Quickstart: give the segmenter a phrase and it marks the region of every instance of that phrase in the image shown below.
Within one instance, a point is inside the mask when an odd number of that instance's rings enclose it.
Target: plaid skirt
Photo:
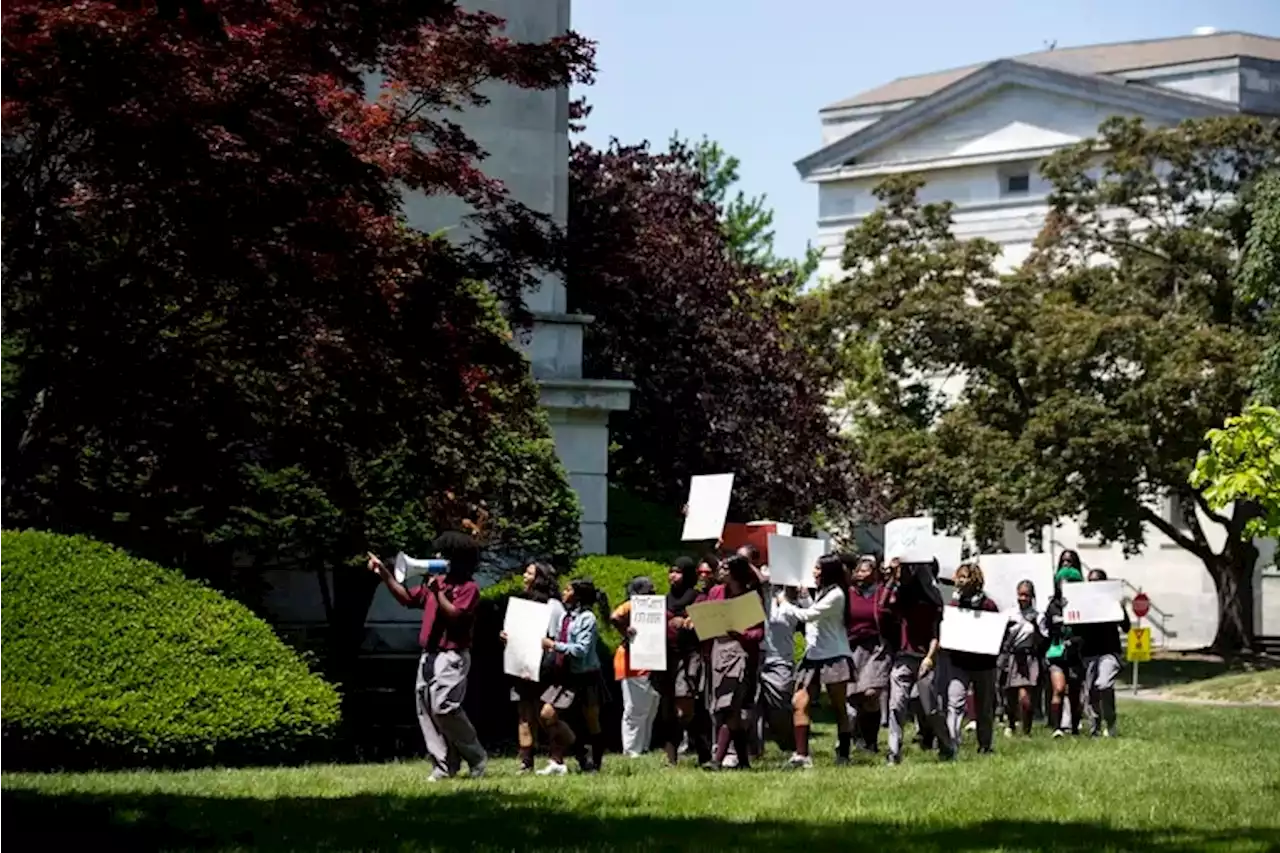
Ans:
[[[880,637],[865,639],[853,648],[853,664],[855,675],[850,691],[850,695],[861,695],[873,690],[887,690],[892,666],[892,656],[887,646]]]
[[[1032,688],[1038,684],[1040,677],[1040,664],[1038,656],[1030,651],[1015,651],[1002,656],[1000,676],[1004,689]]]
[[[854,680],[852,661],[850,657],[843,656],[814,661],[806,656],[800,663],[796,673],[795,690],[803,689],[812,694],[822,687],[834,684],[846,684]]]
[[[717,639],[713,644],[710,660],[710,680],[709,703],[711,711],[745,715],[755,703],[758,678],[758,657],[748,653],[737,641],[729,639]]]
[[[565,711],[580,703],[589,706],[601,706],[603,697],[608,696],[603,674],[601,670],[594,670],[589,672],[570,674],[559,683],[546,687],[540,696],[541,702],[549,705],[558,711]]]

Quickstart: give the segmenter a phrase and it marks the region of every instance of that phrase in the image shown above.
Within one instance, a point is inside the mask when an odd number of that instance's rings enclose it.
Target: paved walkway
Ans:
[[[1122,688],[1117,684],[1117,698],[1132,699],[1143,701],[1157,701],[1172,702],[1181,704],[1206,705],[1224,707],[1263,707],[1280,708],[1280,702],[1270,701],[1258,701],[1248,702],[1188,697],[1164,693],[1157,689],[1147,688],[1140,688],[1136,693],[1130,688]]]

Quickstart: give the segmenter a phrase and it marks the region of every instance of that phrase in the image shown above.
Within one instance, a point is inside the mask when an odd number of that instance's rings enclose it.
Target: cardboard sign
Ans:
[[[1053,596],[1053,567],[1050,555],[1041,553],[1020,553],[1016,554],[992,554],[979,556],[977,562],[984,576],[984,591],[1003,610],[1017,610],[1017,586],[1024,580],[1030,580],[1035,588],[1035,606],[1042,614]]]
[[[731,632],[742,632],[762,623],[765,618],[761,597],[752,591],[743,595],[724,600],[700,602],[689,606],[687,612],[692,621],[699,640],[703,641],[726,635]]]
[[[816,586],[813,576],[813,570],[817,560],[827,552],[827,542],[819,539],[773,535],[769,535],[769,547],[771,558],[769,565],[769,581],[775,586],[792,586],[812,588]]]
[[[681,541],[714,541],[720,537],[724,529],[732,491],[734,474],[696,475],[691,480],[687,511]]]
[[[1121,581],[1109,580],[1077,583],[1066,583],[1062,585],[1062,593],[1065,600],[1064,615],[1065,623],[1069,625],[1119,622],[1125,617],[1122,604],[1123,588]]]
[[[960,608],[953,606],[944,606],[938,645],[945,650],[991,655],[999,654],[1009,620],[1006,614]]]
[[[935,557],[933,523],[932,519],[925,517],[899,518],[885,524],[884,562],[897,558],[904,563],[920,563],[932,561]]]
[[[721,537],[723,550],[727,552],[734,552],[746,545],[753,545],[758,549],[761,555],[761,565],[768,565],[770,561],[768,542],[770,535],[780,533],[773,523],[765,524],[753,523],[747,524],[731,523],[725,525]]]

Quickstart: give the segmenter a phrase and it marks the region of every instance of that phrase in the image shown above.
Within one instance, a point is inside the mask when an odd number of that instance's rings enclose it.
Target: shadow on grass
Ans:
[[[1046,822],[1011,819],[960,825],[938,823],[902,824],[862,820],[814,825],[780,819],[740,823],[720,819],[625,815],[600,818],[560,808],[544,797],[460,788],[428,797],[362,795],[343,798],[278,798],[269,800],[161,795],[60,795],[8,790],[3,793],[5,839],[17,849],[115,849],[135,851],[167,849],[363,850],[396,849],[694,851],[822,851],[844,849],[938,851],[957,853],[995,848],[1071,851],[1136,850],[1175,853],[1221,849],[1275,850],[1280,843],[1280,830],[1261,828],[1215,831],[1173,826],[1157,831],[1121,829],[1088,822]]]

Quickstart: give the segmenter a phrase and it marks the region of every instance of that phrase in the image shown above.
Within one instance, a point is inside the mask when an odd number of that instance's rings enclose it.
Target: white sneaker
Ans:
[[[643,754],[638,752],[626,752],[624,754],[626,758],[631,759],[638,759],[643,757]]]
[[[1052,735],[1053,738],[1061,738],[1066,735],[1066,731],[1063,729],[1055,729]]]
[[[1015,734],[1015,730],[1011,727],[1006,727],[1004,730],[1004,736],[1007,738],[1012,738]]]
[[[562,776],[567,775],[568,770],[565,764],[561,762],[549,761],[547,765],[541,770],[537,771],[535,775],[542,776]]]
[[[427,777],[427,782],[439,782],[451,778],[450,774],[443,770],[436,768],[438,769],[433,769],[432,773]]]
[[[797,754],[793,754],[789,760],[789,766],[794,769],[807,769],[813,767],[813,761],[811,756],[804,756]]]
[[[721,764],[722,768],[730,769],[737,768],[739,763],[738,757],[734,754],[727,754]]]
[[[968,722],[965,726],[964,731],[976,731],[977,725],[976,719]]]
[[[487,757],[470,766],[469,771],[469,778],[480,778],[485,775],[487,768]]]
[[[1116,726],[1103,726],[1102,735],[1105,738],[1110,738],[1118,736],[1118,731]]]

